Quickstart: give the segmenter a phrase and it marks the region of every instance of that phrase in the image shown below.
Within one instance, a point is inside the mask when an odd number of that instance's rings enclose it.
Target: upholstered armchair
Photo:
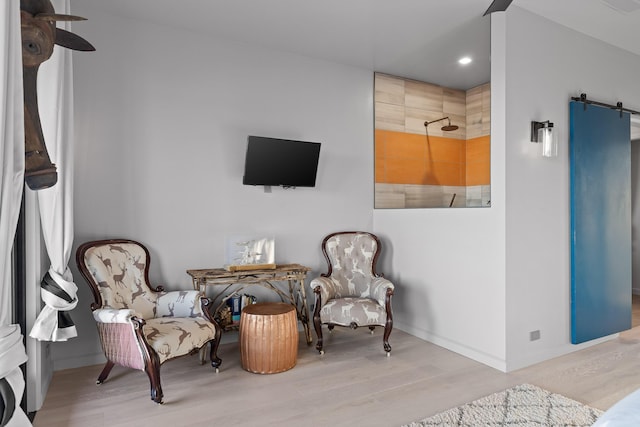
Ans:
[[[148,375],[151,388],[151,399],[157,403],[162,403],[163,397],[160,378],[160,367],[164,362],[183,355],[193,354],[206,345],[211,344],[210,354],[211,364],[218,371],[221,361],[217,356],[217,349],[220,341],[221,329],[210,313],[210,300],[194,290],[167,292],[160,286],[154,288],[149,283],[149,270],[150,256],[146,246],[131,240],[118,239],[94,241],[81,244],[76,253],[76,260],[80,271],[90,286],[94,299],[91,307],[101,343],[107,362],[97,380],[97,385],[104,382],[115,364],[144,371]]]
[[[375,271],[376,263],[382,246],[377,236],[370,233],[354,231],[334,233],[325,237],[322,243],[322,250],[328,265],[328,272],[311,281],[310,285],[315,295],[315,304],[313,318],[315,330],[318,338],[316,349],[323,355],[323,344],[322,325],[326,324],[331,332],[336,325],[350,327],[354,329],[360,326],[368,326],[372,333],[376,326],[384,326],[383,344],[386,355],[390,355],[391,347],[388,340],[393,324],[391,298],[394,292],[394,285]]]

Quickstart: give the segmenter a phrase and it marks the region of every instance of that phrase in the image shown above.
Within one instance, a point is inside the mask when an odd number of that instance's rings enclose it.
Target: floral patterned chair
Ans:
[[[311,281],[310,285],[315,295],[315,305],[313,317],[314,327],[318,338],[316,349],[323,355],[322,324],[326,324],[331,332],[335,325],[348,326],[354,329],[360,326],[368,326],[372,333],[376,326],[384,326],[383,344],[386,355],[390,355],[391,347],[388,340],[393,325],[391,299],[394,292],[394,285],[375,271],[376,262],[382,245],[376,236],[367,232],[352,231],[335,233],[326,236],[322,243],[322,250],[328,265],[328,272]]]
[[[149,378],[151,389],[151,399],[157,403],[162,403],[163,395],[160,379],[160,366],[168,360],[184,355],[193,354],[211,342],[210,358],[212,366],[218,371],[221,361],[217,356],[217,349],[220,341],[221,329],[209,312],[210,300],[194,290],[165,292],[161,286],[155,288],[150,285],[148,276],[150,257],[148,250],[141,244],[131,240],[117,239],[87,242],[81,245],[76,252],[77,265],[91,288],[95,302],[91,306],[102,346],[107,362],[97,380],[97,384],[104,382],[115,364],[145,371]]]

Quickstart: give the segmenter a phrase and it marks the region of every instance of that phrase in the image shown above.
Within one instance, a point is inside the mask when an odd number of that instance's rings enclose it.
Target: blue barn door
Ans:
[[[570,166],[571,212],[571,337],[574,344],[580,343],[622,331],[631,328],[632,266],[631,225],[631,188],[630,121],[629,114],[607,108],[571,101],[570,106]]]

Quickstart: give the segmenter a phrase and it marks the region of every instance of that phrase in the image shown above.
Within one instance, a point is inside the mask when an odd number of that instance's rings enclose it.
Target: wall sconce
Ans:
[[[557,157],[558,153],[558,148],[554,130],[554,124],[547,120],[548,121],[541,122],[531,121],[531,142],[542,143],[542,157]]]

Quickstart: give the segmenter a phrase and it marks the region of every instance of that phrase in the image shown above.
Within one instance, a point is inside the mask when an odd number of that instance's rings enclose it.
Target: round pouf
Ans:
[[[253,373],[270,374],[282,372],[293,368],[297,362],[298,342],[297,317],[295,308],[291,304],[266,302],[249,305],[242,310],[239,331],[241,362],[243,369]]]

